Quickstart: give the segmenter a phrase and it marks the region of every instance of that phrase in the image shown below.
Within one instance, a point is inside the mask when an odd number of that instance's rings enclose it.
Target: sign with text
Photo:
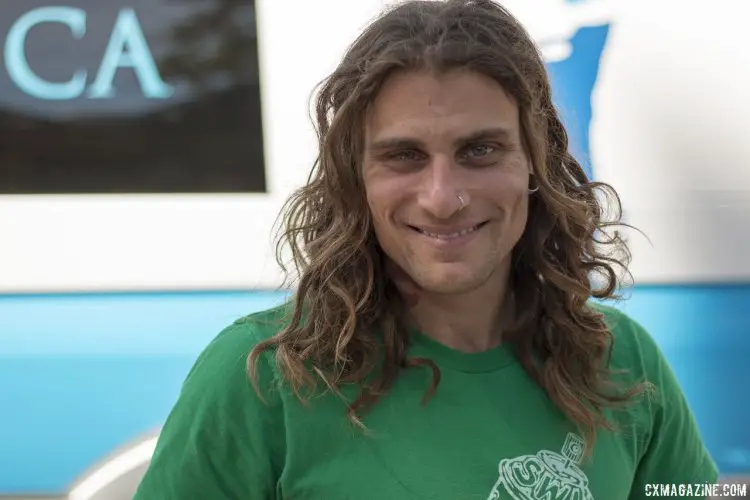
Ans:
[[[26,54],[26,44],[31,30],[53,24],[59,24],[68,28],[73,39],[80,40],[86,36],[88,16],[84,9],[68,6],[39,7],[27,12],[15,21],[6,35],[4,51],[5,66],[9,77],[18,88],[30,96],[46,100],[70,100],[85,95],[96,100],[115,97],[114,80],[118,68],[132,68],[145,98],[164,99],[173,96],[173,89],[162,80],[135,10],[131,8],[120,8],[93,82],[87,90],[87,69],[73,68],[74,74],[70,80],[63,82],[50,81],[36,74],[29,64]],[[57,39],[48,34],[48,43],[58,43]],[[39,38],[45,35],[38,33]]]
[[[198,3],[185,0],[68,0],[64,5],[33,1],[0,3],[0,135],[0,194],[129,194],[152,193],[249,193],[266,191],[254,2],[250,0],[213,0]]]

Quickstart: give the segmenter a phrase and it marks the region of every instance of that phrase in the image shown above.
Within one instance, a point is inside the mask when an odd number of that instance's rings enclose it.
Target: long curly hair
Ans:
[[[445,1],[407,1],[387,10],[358,37],[334,72],[321,84],[316,102],[316,124],[320,151],[307,184],[292,195],[282,211],[282,228],[277,247],[278,264],[290,275],[283,254],[289,248],[296,276],[292,312],[278,334],[254,347],[248,359],[248,369],[257,389],[255,366],[261,353],[272,349],[282,377],[300,400],[305,401],[320,383],[338,394],[344,384],[357,384],[360,395],[348,404],[350,420],[363,427],[361,416],[387,392],[402,370],[418,366],[431,368],[434,380],[425,393],[425,403],[440,384],[440,370],[432,360],[408,358],[409,334],[402,320],[405,306],[385,268],[385,257],[375,237],[360,170],[363,154],[364,116],[382,84],[397,70],[425,70],[439,73],[458,68],[491,76],[512,96],[518,106],[523,140],[539,190],[530,200],[528,224],[512,255],[511,287],[517,303],[512,327],[503,335],[527,371],[586,438],[590,452],[598,428],[612,429],[615,425],[606,416],[607,409],[623,405],[644,390],[644,386],[615,387],[607,367],[612,347],[612,335],[601,314],[587,304],[590,298],[615,298],[631,258],[623,237],[610,227],[621,224],[620,198],[611,186],[589,180],[577,160],[568,151],[568,136],[552,101],[550,85],[541,54],[521,24],[505,9],[491,0],[449,0]]]

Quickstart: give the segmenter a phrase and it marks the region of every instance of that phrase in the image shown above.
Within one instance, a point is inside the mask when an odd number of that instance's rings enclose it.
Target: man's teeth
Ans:
[[[457,238],[475,231],[481,226],[481,224],[476,226],[462,230],[458,232],[450,233],[444,233],[438,234],[429,232],[425,230],[418,228],[419,232],[425,235],[433,238],[446,240],[451,239]]]

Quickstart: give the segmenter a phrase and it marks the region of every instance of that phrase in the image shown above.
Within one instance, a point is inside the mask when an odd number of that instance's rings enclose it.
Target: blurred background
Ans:
[[[0,2],[0,313],[0,498],[129,500],[153,450],[154,440],[197,353],[224,327],[241,316],[277,304],[286,296],[271,252],[272,225],[285,196],[304,181],[315,156],[315,137],[308,117],[310,92],[332,69],[361,28],[388,2],[381,0],[288,0],[68,0],[62,5],[40,0]],[[648,235],[630,234],[635,282],[627,300],[616,304],[647,327],[666,354],[684,388],[705,439],[725,478],[746,481],[750,474],[750,235],[750,51],[742,4],[733,0],[506,0],[542,47],[553,81],[555,97],[571,133],[573,150],[593,178],[612,183],[622,195],[626,220]]]

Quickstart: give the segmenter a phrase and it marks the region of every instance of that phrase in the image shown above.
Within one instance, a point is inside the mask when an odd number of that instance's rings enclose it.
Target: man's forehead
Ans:
[[[448,100],[457,102],[474,100],[485,101],[508,101],[512,103],[513,99],[500,82],[482,72],[471,70],[467,68],[455,68],[439,72],[427,70],[413,69],[398,70],[390,74],[382,84],[372,104],[377,108],[390,105],[395,105],[400,101],[414,101],[435,103]]]
[[[513,135],[518,127],[518,110],[514,100],[499,83],[484,75],[465,71],[437,75],[421,72],[407,72],[391,76],[367,109],[365,122],[369,139],[386,139],[381,135],[398,137],[431,134],[460,137],[492,131],[494,136]]]

